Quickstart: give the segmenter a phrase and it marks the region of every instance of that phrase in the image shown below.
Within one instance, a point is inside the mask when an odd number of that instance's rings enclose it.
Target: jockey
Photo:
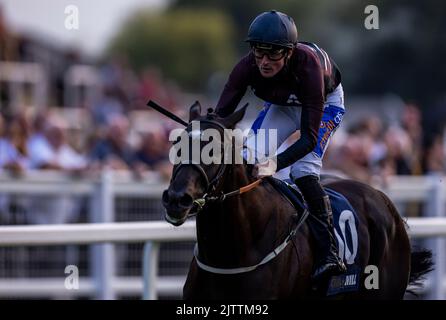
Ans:
[[[299,42],[296,26],[292,18],[280,12],[274,10],[260,14],[254,19],[249,28],[247,40],[251,47],[251,51],[239,61],[231,73],[217,104],[216,113],[224,118],[233,112],[250,86],[255,95],[267,102],[252,125],[253,135],[247,138],[247,148],[255,148],[254,139],[258,129],[277,129],[277,145],[281,145],[293,133],[300,129],[300,139],[276,156],[265,158],[254,166],[253,173],[258,179],[272,174],[291,165],[290,176],[301,191],[310,211],[309,225],[317,243],[318,251],[312,276],[313,280],[318,281],[328,275],[343,273],[347,270],[343,262],[339,257],[334,232],[332,212],[329,199],[319,181],[322,164],[322,159],[330,138],[338,127],[345,112],[340,72],[335,64],[322,49],[313,43]]]

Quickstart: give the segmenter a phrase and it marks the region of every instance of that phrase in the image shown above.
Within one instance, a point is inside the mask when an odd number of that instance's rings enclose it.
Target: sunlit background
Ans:
[[[244,41],[250,22],[261,12],[275,8],[292,16],[296,22],[300,40],[314,42],[327,51],[340,67],[347,111],[343,124],[330,143],[323,163],[326,172],[363,181],[385,191],[396,203],[403,217],[445,216],[444,184],[446,142],[444,132],[446,116],[446,34],[445,3],[431,0],[423,1],[382,0],[373,2],[350,0],[281,0],[275,1],[205,0],[95,0],[0,0],[0,225],[61,224],[95,222],[128,222],[162,220],[161,192],[167,185],[171,174],[168,134],[179,125],[145,106],[150,98],[187,121],[188,107],[198,99],[204,108],[214,107],[232,66],[250,49]],[[140,298],[144,290],[143,243],[133,244],[91,245],[20,246],[0,248],[0,297],[52,299],[85,298],[124,299]],[[162,243],[159,252],[157,297],[161,299],[178,299],[192,255],[193,241]],[[419,298],[446,299],[446,248],[443,240],[434,238],[429,240],[413,239],[414,243],[431,247],[436,254],[438,268],[427,280]],[[79,290],[69,290],[64,287],[66,265],[78,266],[81,280]],[[363,11],[371,3],[379,9],[379,28],[368,30],[363,23],[368,15]],[[242,125],[248,126],[263,102],[248,92],[243,101],[250,102],[248,114]],[[78,26],[73,28],[73,6],[76,10]]]

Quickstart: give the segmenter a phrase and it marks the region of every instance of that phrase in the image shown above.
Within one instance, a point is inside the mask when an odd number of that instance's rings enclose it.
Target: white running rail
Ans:
[[[0,297],[16,296],[37,297],[50,292],[54,297],[93,296],[102,299],[114,299],[117,293],[140,294],[142,290],[145,298],[156,299],[159,294],[178,295],[184,283],[184,276],[166,277],[158,277],[159,244],[163,242],[176,241],[189,241],[195,239],[195,227],[193,221],[175,229],[163,221],[114,223],[114,200],[116,196],[141,196],[158,199],[166,185],[159,182],[156,177],[150,176],[140,181],[136,181],[128,177],[105,171],[100,177],[75,180],[57,173],[32,173],[24,177],[17,178],[0,173],[0,194],[87,195],[91,200],[91,221],[97,223],[85,224],[7,226],[0,226],[0,247],[81,244],[98,244],[96,254],[92,255],[93,264],[100,273],[94,273],[92,278],[80,278],[80,290],[68,292],[64,287],[64,278],[22,279],[0,279]],[[389,185],[382,189],[398,206],[408,201],[420,201],[426,205],[424,212],[425,218],[411,218],[407,220],[410,227],[409,234],[414,238],[433,238],[429,242],[435,256],[436,268],[430,275],[427,282],[430,299],[446,299],[446,247],[445,243],[446,231],[446,190],[443,177],[437,176],[422,177],[396,177],[390,180]],[[129,243],[131,242],[146,243],[143,254],[144,282],[138,277],[116,277],[113,267],[115,257],[113,247],[108,243]]]

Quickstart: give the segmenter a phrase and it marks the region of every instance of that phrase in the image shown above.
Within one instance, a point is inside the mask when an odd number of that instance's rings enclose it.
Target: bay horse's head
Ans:
[[[193,140],[199,138],[196,149],[187,147],[192,150],[186,160],[183,159],[180,163],[174,165],[169,188],[163,192],[162,199],[162,203],[166,210],[165,220],[177,227],[185,222],[194,206],[194,201],[200,198],[214,190],[225,172],[226,165],[223,160],[225,151],[223,139],[225,129],[233,129],[238,122],[242,119],[245,113],[247,105],[225,118],[221,118],[210,109],[208,109],[207,115],[201,116],[201,105],[197,102],[189,109],[189,124],[177,141],[185,140],[189,141],[189,145],[193,145]],[[221,139],[218,143],[221,148],[219,153],[212,155],[222,160],[209,163],[203,162],[201,156],[203,150],[209,142],[207,141],[213,141],[214,137],[203,139],[203,132],[208,129],[217,130]],[[199,126],[199,131],[193,128]],[[198,151],[199,155],[194,155]]]

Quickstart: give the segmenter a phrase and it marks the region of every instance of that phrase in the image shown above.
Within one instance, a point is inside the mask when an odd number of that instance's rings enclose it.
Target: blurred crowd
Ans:
[[[358,120],[346,128],[343,128],[336,133],[325,158],[325,169],[339,171],[346,175],[355,179],[369,183],[381,185],[386,184],[388,178],[394,175],[406,175],[445,174],[445,154],[443,132],[440,130],[434,133],[423,130],[421,111],[416,105],[408,103],[404,107],[397,123],[386,123],[376,115],[371,115]]]
[[[33,170],[59,172],[74,179],[99,177],[100,172],[105,168],[130,172],[135,179],[144,179],[147,172],[152,172],[161,179],[166,179],[171,175],[172,167],[167,157],[167,133],[162,130],[135,133],[136,138],[131,139],[129,120],[125,115],[114,114],[102,125],[91,123],[84,127],[74,129],[67,126],[67,121],[57,113],[43,112],[30,117],[25,113],[20,113],[13,116],[4,116],[0,114],[0,173],[5,172],[16,177],[27,175]],[[0,193],[0,224],[28,223],[39,224],[78,222],[86,204],[84,200],[69,194],[51,195],[39,194],[35,195]]]
[[[9,170],[16,174],[20,174],[30,170],[61,170],[74,175],[85,174],[107,168],[114,170],[131,170],[137,176],[144,171],[153,170],[162,173],[165,177],[170,174],[171,166],[168,160],[168,132],[162,130],[141,132],[131,139],[129,120],[124,114],[112,114],[103,125],[91,122],[91,127],[84,129],[78,140],[80,129],[73,129],[68,126],[66,120],[59,115],[48,112],[42,112],[31,118],[24,113],[8,116],[0,115],[0,170]]]
[[[75,88],[67,88],[67,75],[72,66],[93,66],[93,63],[74,50],[62,49],[44,40],[13,32],[8,26],[0,8],[0,63],[5,63],[0,72],[7,71],[11,74],[8,80],[6,72],[0,77],[0,171],[8,170],[16,174],[22,174],[29,170],[58,170],[78,175],[100,170],[105,167],[118,170],[130,170],[137,176],[148,170],[157,171],[164,177],[170,174],[171,167],[167,158],[169,123],[160,124],[153,112],[145,112],[143,119],[134,118],[137,110],[148,110],[145,104],[150,97],[174,112],[176,108],[178,97],[181,93],[177,87],[164,79],[156,69],[149,67],[138,75],[129,65],[124,57],[116,57],[87,70],[94,70],[94,76],[86,81],[83,75],[74,82]],[[21,74],[12,74],[17,63],[35,63],[43,67],[47,84],[47,105],[37,107],[32,99],[34,89],[26,90],[28,85],[24,83],[12,90],[12,84]],[[73,101],[78,104],[63,107],[69,90],[76,93],[79,99]],[[94,95],[86,94],[93,88]]]
[[[33,62],[41,64],[48,73],[49,104],[60,107],[46,108],[29,108],[11,105],[10,90],[6,90],[8,85],[0,80],[0,170],[8,170],[17,174],[36,169],[60,170],[77,175],[100,170],[105,167],[118,170],[129,170],[139,177],[146,169],[158,172],[167,179],[171,172],[171,165],[168,160],[169,144],[168,137],[170,130],[176,125],[144,106],[148,99],[152,99],[181,116],[187,114],[184,104],[184,93],[173,83],[164,79],[160,71],[151,65],[139,73],[134,71],[124,57],[115,57],[96,66],[97,80],[96,94],[88,98],[81,98],[73,108],[62,108],[67,89],[62,79],[66,78],[66,71],[73,65],[87,65],[80,54],[70,51],[59,52],[55,48],[23,35],[16,35],[8,29],[0,9],[0,61]],[[384,123],[381,117],[370,115],[340,128],[329,145],[324,161],[324,169],[337,172],[368,183],[385,183],[388,177],[394,175],[419,175],[445,171],[443,137],[442,130],[433,135],[425,133],[420,110],[415,104],[406,104],[398,123]],[[81,109],[80,116],[74,118],[64,109]],[[347,109],[356,108],[347,104]],[[56,57],[62,57],[56,64]]]
[[[146,170],[152,170],[162,173],[163,177],[168,178],[171,172],[171,165],[168,159],[170,144],[168,137],[171,126],[147,122],[147,130],[132,130],[130,123],[132,119],[124,113],[114,108],[116,103],[108,102],[100,106],[100,113],[89,112],[83,113],[78,127],[69,126],[68,121],[59,114],[47,110],[32,116],[24,112],[13,115],[0,114],[0,169],[20,173],[27,170],[42,169],[62,170],[75,174],[100,170],[105,167],[117,170],[130,170],[137,175]],[[445,172],[445,153],[442,134],[426,137],[423,133],[420,110],[414,105],[408,103],[401,114],[400,124],[385,124],[378,116],[368,116],[338,130],[329,146],[324,161],[324,170],[337,171],[358,180],[370,183],[385,183],[388,176],[396,175],[419,175]]]

